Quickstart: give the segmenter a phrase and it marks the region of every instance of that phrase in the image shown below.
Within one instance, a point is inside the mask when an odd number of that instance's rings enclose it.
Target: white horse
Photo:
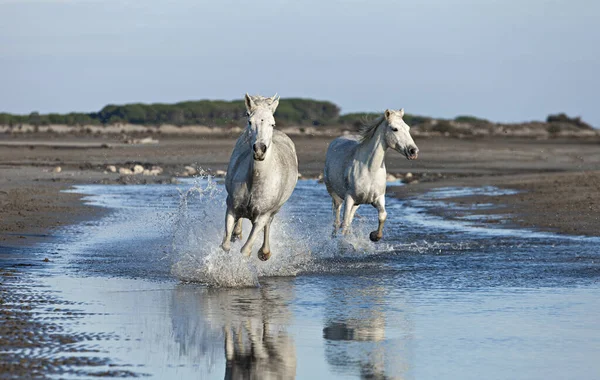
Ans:
[[[361,204],[372,204],[378,211],[379,226],[377,230],[370,233],[370,240],[379,241],[383,235],[383,228],[387,215],[385,208],[386,170],[384,161],[386,150],[391,148],[401,153],[409,160],[417,159],[418,149],[409,132],[410,127],[403,121],[404,109],[398,111],[386,109],[385,114],[359,130],[359,136],[345,136],[336,138],[328,147],[324,172],[324,178],[327,189],[333,200],[334,226],[334,235],[340,226],[340,215],[342,203],[345,203],[342,233],[347,234],[353,218],[356,211]]]
[[[225,221],[225,234],[221,247],[226,251],[230,250],[232,239],[242,239],[242,218],[250,219],[253,226],[247,241],[241,249],[242,254],[250,256],[254,242],[260,232],[264,230],[264,242],[257,256],[262,260],[268,260],[271,255],[269,243],[269,232],[271,223],[275,215],[292,194],[298,178],[298,163],[294,144],[288,136],[275,128],[274,114],[279,102],[277,95],[270,98],[259,96],[250,96],[246,94],[245,98],[248,120],[247,128],[238,139],[231,156],[225,181],[227,193],[227,209]]]

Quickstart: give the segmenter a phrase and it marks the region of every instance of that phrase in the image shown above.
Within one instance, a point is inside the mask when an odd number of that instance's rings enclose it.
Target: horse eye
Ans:
[[[396,132],[399,130],[397,128],[393,127],[391,127],[392,131]]]

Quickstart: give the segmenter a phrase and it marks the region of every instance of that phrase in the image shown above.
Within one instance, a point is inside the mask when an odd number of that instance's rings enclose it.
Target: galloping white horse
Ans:
[[[250,235],[241,250],[242,254],[250,256],[253,244],[259,233],[264,229],[264,242],[258,254],[259,259],[267,261],[271,255],[269,243],[269,232],[271,223],[275,215],[293,192],[298,178],[298,163],[294,144],[287,135],[276,129],[273,115],[279,103],[277,95],[270,98],[259,96],[250,96],[246,94],[245,98],[248,120],[247,128],[238,139],[231,156],[225,181],[227,193],[227,209],[225,223],[225,234],[221,247],[226,251],[230,250],[232,239],[242,239],[242,218],[250,219],[253,225]]]
[[[347,234],[353,218],[356,211],[361,204],[372,204],[378,211],[379,226],[377,230],[370,233],[370,240],[375,241],[381,240],[383,228],[387,215],[385,208],[386,172],[384,159],[387,148],[391,148],[401,153],[409,160],[417,159],[418,149],[409,132],[409,126],[403,121],[404,109],[398,111],[386,109],[385,114],[359,130],[359,136],[345,136],[336,138],[328,147],[324,172],[324,178],[327,189],[333,200],[334,224],[334,235],[340,226],[340,215],[342,203],[345,203],[342,233]]]

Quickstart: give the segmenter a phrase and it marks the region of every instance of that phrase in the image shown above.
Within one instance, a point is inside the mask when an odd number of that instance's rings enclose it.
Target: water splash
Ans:
[[[315,213],[295,212],[293,206],[286,207],[276,216],[271,229],[271,242],[272,257],[266,262],[260,261],[255,254],[262,243],[262,236],[256,241],[251,257],[245,257],[239,252],[251,228],[250,221],[243,220],[243,239],[233,243],[230,252],[224,252],[220,247],[223,230],[226,191],[211,176],[197,177],[188,189],[179,189],[179,207],[173,221],[172,246],[170,257],[172,261],[171,274],[184,281],[198,282],[217,287],[257,287],[261,277],[285,276],[295,276],[303,272],[336,272],[340,270],[340,261],[362,259],[371,255],[393,249],[384,243],[373,244],[366,237],[370,230],[360,217],[355,220],[352,234],[343,237],[331,238],[331,217],[329,212],[324,217],[322,208],[315,208]],[[305,193],[315,190],[315,185],[304,188],[300,183],[294,196],[299,197],[311,197],[315,194]],[[320,202],[328,198],[316,197]]]
[[[247,258],[240,253],[242,242],[233,242],[230,252],[224,252],[220,247],[223,230],[225,203],[225,192],[222,186],[218,186],[214,178],[208,176],[199,178],[186,190],[179,189],[180,195],[179,207],[174,223],[171,255],[172,263],[171,274],[184,281],[200,282],[211,286],[224,287],[255,287],[259,285],[259,277],[270,276],[296,276],[311,260],[311,251],[300,236],[294,233],[295,227],[282,214],[276,217],[271,230],[271,248],[274,255],[266,262],[260,262],[256,256],[256,250],[262,243],[262,239],[257,239],[252,257]],[[244,239],[250,230],[252,225],[247,221],[243,221]]]

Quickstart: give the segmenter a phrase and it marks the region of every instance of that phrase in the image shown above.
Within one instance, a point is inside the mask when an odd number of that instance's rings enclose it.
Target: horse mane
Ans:
[[[364,124],[358,128],[358,132],[360,137],[360,142],[362,143],[371,139],[372,139],[377,129],[385,120],[385,116],[383,115],[371,121]]]
[[[235,149],[236,150],[239,148],[241,148],[247,145],[250,137],[249,129],[248,128],[244,128],[241,135],[240,136],[237,140],[236,142]]]

